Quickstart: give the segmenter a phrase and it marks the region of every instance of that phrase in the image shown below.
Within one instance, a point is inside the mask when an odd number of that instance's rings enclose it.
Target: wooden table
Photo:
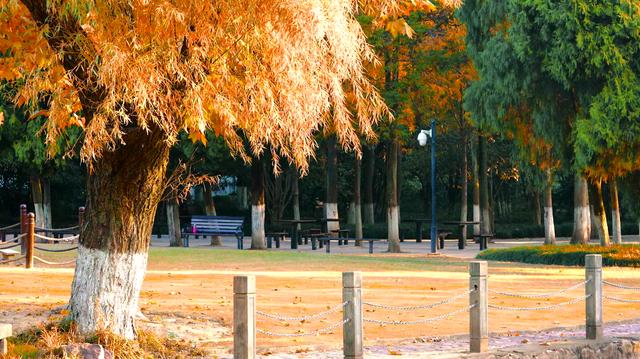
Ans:
[[[459,250],[463,250],[465,248],[466,244],[466,238],[463,238],[464,228],[469,225],[475,225],[480,224],[480,222],[474,221],[446,221],[442,223],[445,225],[449,225],[458,226],[459,231],[458,232],[458,246]]]
[[[297,220],[293,219],[291,220],[279,220],[278,223],[287,224],[291,226],[291,232],[290,230],[291,240],[291,249],[298,249],[298,241],[300,240],[299,231],[299,225],[304,224],[317,223],[318,221],[314,219],[299,219]]]
[[[422,228],[423,223],[429,222],[429,223],[433,220],[431,219],[418,218],[414,219],[411,219],[403,220],[403,222],[411,222],[416,224],[416,242],[421,244],[422,240],[422,235],[423,231]]]

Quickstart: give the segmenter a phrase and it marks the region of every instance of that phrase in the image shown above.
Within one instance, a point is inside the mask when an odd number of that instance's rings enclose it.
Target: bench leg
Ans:
[[[330,253],[330,245],[331,241],[330,240],[326,240],[326,253]]]
[[[338,245],[341,246],[343,245],[343,240],[342,239],[338,239]]]
[[[280,248],[280,245],[281,237],[279,236],[275,238],[276,244],[276,248]]]
[[[443,237],[440,237],[439,240],[440,245],[440,249],[444,249],[445,243],[445,241]]]
[[[317,248],[317,240],[316,238],[312,238],[311,241],[312,246],[312,250],[316,250]]]
[[[321,248],[325,247],[324,246],[324,242],[321,238],[319,241],[318,247]]]
[[[269,236],[267,238],[267,248],[270,248],[268,249],[272,248],[272,238],[273,237]]]
[[[369,254],[373,254],[373,241],[369,241]]]

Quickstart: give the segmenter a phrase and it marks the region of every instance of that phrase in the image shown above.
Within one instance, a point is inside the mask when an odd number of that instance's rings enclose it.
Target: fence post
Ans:
[[[255,316],[256,305],[255,300],[256,291],[255,288],[255,276],[234,276],[234,306],[233,310],[234,348],[234,359],[251,359],[255,358],[256,347]]]
[[[488,267],[486,261],[472,261],[469,266],[470,282],[470,288],[471,292],[469,296],[471,308],[470,309],[470,353],[481,353],[487,351],[488,347],[488,286],[487,279]]]
[[[585,278],[588,282],[585,284],[586,306],[586,339],[597,340],[602,338],[603,327],[602,326],[602,259],[601,255],[595,254],[588,254],[585,258]]]
[[[343,282],[343,302],[346,302],[343,312],[343,318],[346,322],[343,325],[343,355],[345,359],[363,359],[363,319],[362,296],[362,277],[361,272],[343,272],[342,276]]]
[[[26,234],[28,230],[27,227],[27,208],[26,204],[21,204],[20,207],[20,212],[21,234]],[[21,245],[21,255],[25,255],[26,253],[26,238],[23,237]]]
[[[25,267],[28,269],[33,267],[33,260],[35,237],[35,215],[32,213],[28,213],[27,218],[27,235],[25,239],[26,246],[26,250]]]

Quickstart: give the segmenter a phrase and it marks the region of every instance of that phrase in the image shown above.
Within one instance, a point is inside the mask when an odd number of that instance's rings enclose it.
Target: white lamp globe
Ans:
[[[421,131],[418,135],[417,139],[420,146],[426,146],[428,138],[426,133],[424,132],[426,131]]]

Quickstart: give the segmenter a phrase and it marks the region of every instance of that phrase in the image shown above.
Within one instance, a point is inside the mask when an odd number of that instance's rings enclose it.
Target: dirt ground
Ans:
[[[231,326],[232,316],[232,277],[238,274],[254,274],[257,278],[257,310],[289,316],[301,316],[321,312],[341,303],[341,271],[354,270],[347,260],[334,264],[314,264],[234,263],[200,263],[178,271],[174,264],[156,263],[151,260],[140,300],[141,310],[145,317],[140,319],[139,326],[150,328],[172,337],[187,338],[216,354],[228,354],[232,345]],[[435,302],[465,291],[469,285],[465,259],[439,259],[443,265],[429,266],[424,270],[381,270],[374,260],[367,264],[358,263],[357,269],[363,271],[363,301],[391,305],[421,305]],[[17,331],[59,315],[67,301],[74,268],[39,268],[28,270],[13,266],[0,266],[0,322],[12,323]],[[489,288],[501,291],[532,293],[545,293],[565,288],[584,280],[583,268],[574,268],[490,263]],[[584,303],[580,302],[556,310],[534,311],[490,311],[490,331],[505,333],[584,324]],[[365,323],[365,345],[392,343],[407,339],[434,340],[441,336],[468,333],[468,314],[461,313],[447,319],[429,324],[403,326],[381,325]],[[331,333],[320,336],[296,338],[274,338],[258,333],[258,352],[264,354],[283,352],[291,353],[335,349],[341,346],[341,331],[340,326]],[[365,306],[365,318],[384,320],[414,320],[432,317],[466,306],[468,300],[464,297],[455,302],[431,309],[402,312]],[[287,322],[258,317],[257,328],[279,333],[308,333],[341,320],[341,313],[337,312],[323,319],[299,322]],[[504,306],[523,307],[547,305],[563,302],[585,294],[581,286],[556,298],[533,300],[491,294],[490,303]],[[616,321],[640,317],[640,303],[627,304],[605,301],[604,321]],[[632,286],[640,286],[640,269],[605,268],[604,279]],[[605,295],[637,299],[637,293],[606,287]],[[426,264],[430,261],[423,255]],[[374,256],[390,257],[383,254]]]

